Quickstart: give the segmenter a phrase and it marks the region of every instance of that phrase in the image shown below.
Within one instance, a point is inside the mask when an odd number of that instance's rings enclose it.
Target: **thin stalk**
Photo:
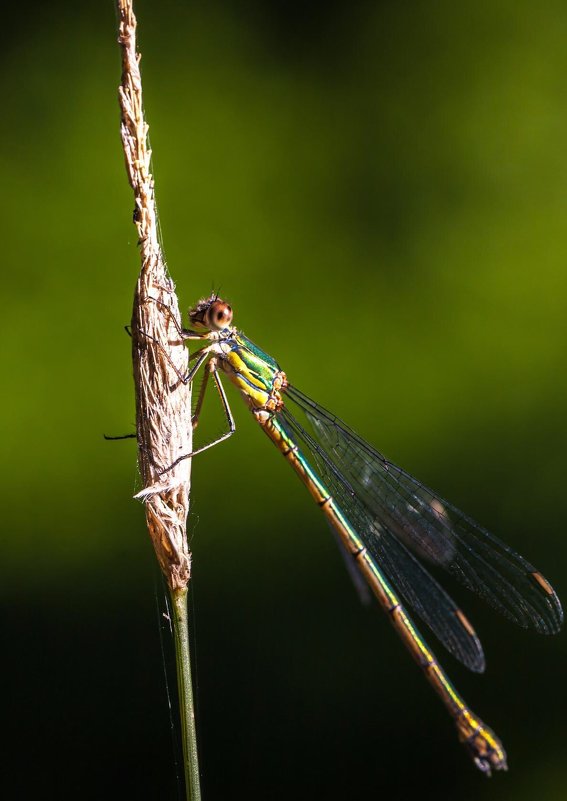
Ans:
[[[187,588],[171,591],[177,672],[178,693],[182,734],[184,771],[187,797],[188,801],[200,801],[201,797],[195,714],[192,685],[191,661],[188,622]]]
[[[187,587],[191,573],[191,557],[187,540],[186,522],[189,506],[191,459],[176,462],[178,455],[192,452],[191,385],[178,381],[188,370],[188,352],[178,335],[181,319],[174,284],[168,273],[160,242],[154,180],[151,169],[151,151],[148,139],[148,125],[144,116],[140,59],[136,41],[137,22],[133,10],[133,0],[117,0],[122,71],[119,95],[121,114],[121,135],[128,178],[134,193],[136,223],[141,256],[141,268],[135,292],[132,320],[132,345],[136,399],[139,463],[143,487],[136,497],[144,501],[147,525],[161,569],[166,578],[172,599],[186,788],[187,801],[200,801],[200,793],[187,614]]]

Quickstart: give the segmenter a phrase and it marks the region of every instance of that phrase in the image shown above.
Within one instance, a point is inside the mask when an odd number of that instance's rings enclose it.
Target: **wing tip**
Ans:
[[[548,635],[558,634],[561,628],[563,623],[563,611],[561,603],[551,584],[547,580],[538,570],[534,569],[529,571],[530,577],[543,592],[548,610],[550,614],[547,618],[543,618],[539,621],[540,625],[535,625],[538,632]]]
[[[474,628],[466,616],[459,607],[455,607],[454,613],[457,618],[471,639],[474,646],[472,656],[462,661],[473,673],[483,673],[486,667],[486,663],[482,645]]]

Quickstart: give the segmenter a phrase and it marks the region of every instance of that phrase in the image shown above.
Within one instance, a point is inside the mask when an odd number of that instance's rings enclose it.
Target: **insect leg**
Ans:
[[[212,376],[220,396],[229,429],[222,435],[213,441],[187,454],[180,456],[171,465],[159,472],[161,476],[172,469],[183,460],[190,458],[222,442],[230,437],[235,431],[235,424],[234,420],[223,385],[218,374],[216,358],[211,357],[209,363],[208,368]]]

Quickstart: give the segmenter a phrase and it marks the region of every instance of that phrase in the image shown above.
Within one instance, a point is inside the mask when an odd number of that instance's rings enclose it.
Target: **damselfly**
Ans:
[[[275,360],[232,326],[232,308],[215,295],[199,302],[190,312],[191,330],[179,330],[183,340],[202,340],[207,343],[189,357],[195,364],[183,381],[191,381],[201,367],[206,367],[195,410],[194,426],[199,418],[209,376],[213,376],[230,429],[216,441],[180,457],[161,472],[232,435],[236,427],[218,371],[223,372],[240,391],[258,423],[294,469],[322,511],[338,538],[357,583],[366,582],[456,723],[458,734],[479,769],[489,775],[492,769],[506,769],[506,755],[500,740],[468,707],[452,685],[405,610],[402,598],[455,657],[474,672],[482,672],[485,664],[481,643],[467,618],[422,564],[423,560],[442,567],[512,621],[545,634],[556,633],[562,624],[562,610],[558,597],[544,576],[520,555],[382,455],[337,418],[291,385]]]

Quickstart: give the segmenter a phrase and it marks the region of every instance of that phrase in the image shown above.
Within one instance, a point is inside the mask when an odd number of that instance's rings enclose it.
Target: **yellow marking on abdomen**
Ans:
[[[301,461],[299,448],[270,417],[262,423],[263,429],[289,462],[339,536],[343,544],[356,561],[358,568],[404,643],[424,673],[427,679],[455,721],[460,738],[471,754],[477,766],[489,776],[491,769],[507,769],[505,752],[499,739],[480,719],[475,716],[458,694],[448,678],[416,629],[397,596],[367,550],[363,542],[346,519],[325,486],[308,466]],[[459,609],[456,614],[470,634],[475,632]]]

